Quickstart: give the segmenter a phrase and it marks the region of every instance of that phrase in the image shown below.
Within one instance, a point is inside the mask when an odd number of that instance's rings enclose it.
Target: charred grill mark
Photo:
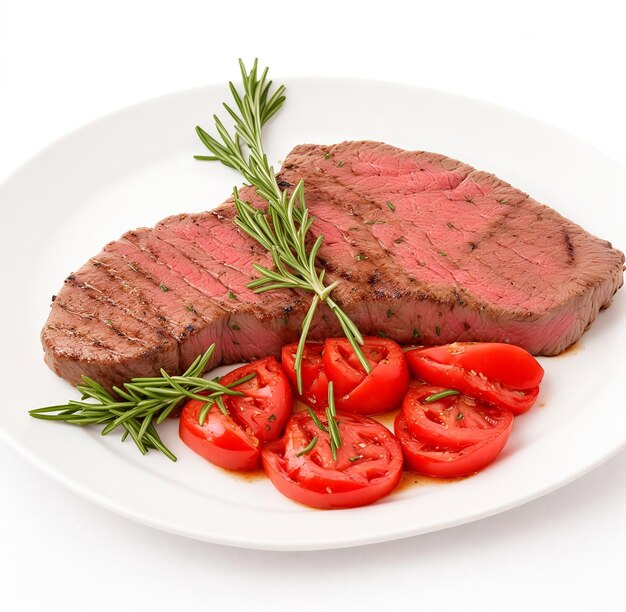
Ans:
[[[75,310],[68,304],[58,299],[57,303],[58,307],[71,316],[77,317],[91,321],[97,321],[105,326],[107,330],[111,330],[115,335],[123,339],[129,343],[146,347],[151,348],[152,344],[138,338],[130,336],[112,324],[99,320],[93,315]],[[106,348],[112,351],[117,350],[112,346],[104,343],[78,330],[73,325],[69,328],[82,338],[86,342],[93,345],[97,341],[101,343],[98,346]],[[156,334],[162,337],[165,334]]]
[[[575,257],[575,249],[570,236],[568,232],[564,230],[564,239],[566,247],[567,253],[567,260],[569,264],[573,264]]]
[[[108,296],[102,293],[95,287],[85,282],[78,282],[74,276],[70,284],[80,292],[84,292],[89,298],[99,302],[103,302],[118,310],[125,315],[141,324],[146,326],[154,330],[161,329],[159,328],[148,324],[145,320],[138,318],[130,311]],[[141,305],[146,306],[148,302],[139,300],[138,301]],[[112,277],[105,268],[105,272],[110,279]],[[57,304],[59,301],[59,297],[57,296]]]
[[[201,250],[206,258],[212,261],[215,267],[227,268],[250,280],[256,280],[257,276],[250,262],[242,265],[241,263],[230,264],[219,259],[212,253],[205,250],[195,238],[189,238],[189,244],[194,248]],[[252,239],[235,225],[232,219],[227,218],[224,222],[220,221],[221,226],[227,224],[228,232],[234,231],[242,237],[250,252],[253,256],[261,258],[261,265],[271,268],[273,263],[266,250]],[[164,235],[163,239],[204,270],[215,277],[214,272],[197,260],[193,252],[183,251],[176,245],[172,243]],[[232,249],[233,245],[228,242],[228,234],[224,237],[218,231],[212,234],[213,240],[217,245],[221,244]],[[297,293],[292,289],[281,289],[280,291],[288,301],[295,300]],[[200,234],[207,230],[200,224],[196,224]],[[218,279],[223,285],[227,286],[220,274]],[[229,305],[229,310],[237,310],[236,306]],[[236,288],[228,286],[231,290]]]
[[[452,292],[456,302],[459,306],[463,307],[467,304],[466,303],[462,298],[458,290],[454,288]]]
[[[101,270],[111,280],[122,283],[128,291],[132,293],[139,307],[131,309],[86,282],[77,282],[75,276],[72,286],[87,295],[89,299],[108,304],[126,318],[132,320],[148,329],[160,339],[159,347],[177,334],[168,331],[167,327],[170,322],[168,318],[158,311],[155,312],[153,305],[137,287],[129,285],[127,281],[119,277],[112,268],[99,261],[92,260],[94,267]],[[143,346],[152,347],[150,343],[125,332],[114,324],[112,319],[108,318],[104,322],[109,330],[121,338],[132,343],[139,343]],[[63,303],[64,310],[86,318],[93,318],[86,314],[71,310]],[[111,317],[116,318],[114,313]]]
[[[177,257],[190,262],[197,268],[210,276],[221,284],[224,289],[218,293],[227,295],[229,291],[237,292],[240,288],[231,285],[223,278],[226,273],[226,269],[232,269],[235,273],[242,274],[233,267],[217,261],[210,253],[202,253],[209,262],[215,264],[211,267],[206,266],[199,260],[194,253],[181,250],[175,241],[168,240],[166,236],[155,236],[159,241],[165,244],[172,250],[176,252]],[[183,276],[173,267],[169,261],[165,260],[164,263],[171,272],[184,280],[186,284],[200,292],[222,311],[229,312],[237,308],[237,305],[233,302],[229,303],[225,301],[220,302],[201,285],[190,284],[185,276]],[[200,248],[190,241],[189,245],[200,251]]]
[[[356,193],[352,187],[344,187],[357,199],[357,204],[343,201],[339,199],[318,183],[308,184],[308,192],[312,201],[331,203],[346,215],[351,218],[349,227],[337,227],[344,239],[351,247],[355,261],[359,263],[359,268],[352,271],[344,270],[343,274],[338,272],[343,266],[336,267],[328,259],[317,257],[318,262],[330,272],[334,272],[343,278],[361,286],[363,291],[369,291],[368,287],[377,284],[386,288],[392,288],[402,284],[402,279],[406,276],[406,272],[398,267],[390,250],[386,248],[374,234],[373,225],[366,222],[374,217],[374,210],[379,211],[379,205],[366,195]],[[312,206],[313,214],[328,223],[336,223],[318,211]]]
[[[318,256],[317,260],[318,262],[327,272],[334,273],[336,270],[335,266],[329,262],[329,261],[324,258]]]
[[[210,301],[212,305],[220,310],[225,311],[224,307],[215,300],[213,296],[208,293],[202,288],[190,283],[186,276],[183,275],[173,268],[167,259],[162,260],[149,244],[145,244],[133,243],[141,252],[145,256],[155,262],[156,264],[164,266],[170,274],[175,275],[185,283],[190,291],[194,291]],[[167,243],[157,236],[153,236],[160,242],[168,245],[172,250],[176,251],[178,257],[192,261],[202,270],[214,278],[217,277],[198,262],[196,262],[183,253],[174,245]],[[189,312],[202,316],[195,307],[187,305],[186,308]],[[227,290],[230,288],[223,283],[222,286]]]
[[[132,263],[128,263],[129,267],[136,273],[160,288],[163,291],[163,286],[158,280],[154,279],[153,275],[134,261]],[[195,321],[199,319],[207,321],[200,312],[199,314],[195,309],[185,306],[183,312],[189,313],[189,316]],[[167,293],[171,293],[171,298],[181,302],[185,301],[174,286],[170,287],[168,285]],[[163,315],[159,314],[156,319],[165,323],[169,320]],[[170,274],[177,276],[180,281],[183,277],[166,267]],[[118,253],[118,256],[122,262],[128,262],[127,257]],[[144,303],[148,303],[142,295],[142,299]],[[110,274],[114,271],[108,268],[107,268]],[[152,260],[156,263],[156,260]]]
[[[518,192],[505,185],[502,190],[497,178],[469,193],[473,206],[460,201],[461,208],[480,215],[483,206],[490,205],[500,215],[513,210],[511,219],[476,219],[477,224],[462,230],[462,219],[458,221],[460,243],[452,251],[443,244],[433,246],[434,252],[448,251],[448,257],[436,258],[435,265],[465,272],[462,280],[433,289],[423,266],[432,266],[419,251],[428,238],[429,222],[423,230],[424,240],[416,232],[420,226],[419,218],[401,219],[403,186],[397,189],[398,211],[393,219],[393,210],[384,204],[387,197],[394,203],[396,189],[387,185],[376,202],[366,180],[361,188],[359,173],[351,173],[354,158],[339,151],[331,162],[322,161],[329,148],[301,147],[280,179],[281,188],[297,183],[303,170],[307,183],[307,198],[311,193],[311,213],[319,206],[324,225],[334,223],[332,238],[321,250],[321,259],[326,269],[338,271],[328,282],[341,278],[337,293],[346,309],[366,329],[376,332],[377,320],[409,314],[413,319],[413,335],[431,341],[441,334],[443,341],[448,336],[447,322],[453,320],[463,339],[480,339],[492,316],[500,313],[481,292],[480,275],[464,269],[465,262],[475,263],[501,275],[504,282],[512,282],[505,272],[497,270],[500,262],[493,254],[493,249],[524,250],[517,246],[516,230],[526,238],[525,220],[514,210],[520,206]],[[194,342],[190,335],[210,330],[214,324],[220,337],[232,303],[216,292],[228,285],[238,285],[251,276],[245,268],[243,276],[231,274],[230,270],[241,270],[256,252],[265,253],[251,240],[242,241],[242,231],[233,226],[234,208],[232,200],[215,212],[176,216],[156,227],[173,228],[181,221],[189,230],[188,239],[193,242],[196,228],[207,233],[198,242],[214,253],[206,257],[197,249],[188,248],[178,239],[165,248],[171,231],[146,240],[142,230],[128,234],[142,237],[135,244],[141,256],[120,248],[117,259],[98,257],[102,262],[90,263],[75,274],[78,282],[84,282],[90,301],[73,287],[73,274],[66,281],[68,290],[60,293],[52,309],[61,326],[71,324],[72,330],[56,331],[51,324],[46,344],[46,357],[56,369],[63,371],[63,359],[81,361],[87,370],[102,368],[102,363],[134,367],[139,356],[156,362],[156,351],[177,355],[182,369],[180,346]],[[292,299],[284,299],[288,292],[256,302],[246,291],[242,308],[255,316],[258,324],[285,322],[295,329],[295,320],[290,311],[307,307],[310,297],[296,290]],[[560,225],[546,232],[568,256],[561,254],[558,263],[563,271],[574,272],[583,261],[584,242],[573,227]],[[432,182],[432,193],[442,195],[435,181],[439,166],[426,156],[429,166],[414,169],[434,174],[416,183],[423,196]],[[120,329],[149,343],[149,348],[117,338]],[[465,194],[460,191],[455,194],[456,176],[446,178],[443,189],[461,199]],[[58,303],[66,299],[72,308],[85,316],[84,320],[61,311]],[[255,206],[263,208],[262,202],[248,189],[241,194]],[[442,169],[449,173],[454,167],[466,171],[459,163],[443,159]],[[66,354],[54,346],[55,335],[72,349]],[[463,320],[470,304],[477,312],[477,322]],[[109,342],[122,359],[110,359],[105,346]],[[158,293],[149,281],[169,287],[171,291]],[[392,338],[397,332],[393,318],[385,330]],[[343,173],[334,170],[343,157],[346,161]],[[88,336],[71,344],[69,334]],[[328,168],[329,177],[322,177],[318,165]],[[240,355],[250,355],[250,349],[242,346]],[[415,263],[404,263],[409,255],[415,255]],[[497,206],[496,194],[508,206]],[[185,275],[190,265],[194,272],[188,280]],[[585,285],[591,289],[594,280],[584,280]],[[196,312],[201,313],[197,318],[183,315]],[[220,314],[213,317],[212,303]],[[397,173],[402,176],[405,169],[399,165]],[[448,217],[441,217],[444,231]],[[214,300],[224,299],[226,308]],[[221,268],[214,266],[214,260],[221,262]],[[139,365],[145,369],[157,363]],[[207,215],[214,215],[209,221],[203,222]],[[532,287],[538,294],[542,286]],[[307,158],[312,151],[317,159]],[[541,214],[536,214],[541,229]],[[236,349],[227,359],[238,355]],[[289,328],[282,339],[289,337]]]

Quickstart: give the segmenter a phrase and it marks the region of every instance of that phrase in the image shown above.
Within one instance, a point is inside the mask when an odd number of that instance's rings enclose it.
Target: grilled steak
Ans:
[[[316,219],[311,234],[325,236],[318,263],[327,270],[326,281],[342,280],[333,295],[364,334],[383,334],[402,343],[445,343],[457,340],[503,341],[521,345],[534,354],[554,355],[577,340],[623,283],[623,253],[494,176],[439,154],[404,151],[381,143],[349,142],[333,146],[302,145],[295,148],[285,161],[278,180],[283,188],[293,187],[301,177],[305,182],[306,202]],[[233,224],[234,206],[230,200],[213,211],[169,217],[153,228],[133,230],[109,245],[68,278],[52,304],[50,316],[41,334],[47,363],[59,375],[75,384],[83,373],[110,386],[136,376],[151,376],[162,367],[171,373],[180,373],[212,342],[218,343],[212,366],[278,354],[281,346],[296,339],[311,296],[289,290],[255,294],[245,286],[256,276],[251,264],[272,265],[267,253]],[[341,333],[333,316],[321,307],[310,334],[317,339]],[[240,196],[258,206],[264,205],[249,187]]]

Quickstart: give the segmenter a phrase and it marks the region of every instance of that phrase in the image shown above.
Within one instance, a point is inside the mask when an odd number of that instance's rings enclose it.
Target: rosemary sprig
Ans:
[[[257,59],[249,73],[240,59],[240,66],[244,91],[242,95],[231,82],[230,87],[237,111],[224,103],[225,109],[235,122],[235,133],[232,137],[218,117],[214,115],[215,126],[221,142],[211,136],[202,127],[196,126],[197,135],[213,155],[194,157],[200,160],[217,161],[240,172],[244,178],[268,204],[267,211],[257,209],[240,199],[236,186],[233,191],[237,213],[234,223],[271,253],[275,271],[254,263],[254,268],[261,277],[247,285],[258,293],[271,290],[291,288],[304,290],[314,294],[309,310],[303,320],[295,362],[298,390],[302,392],[301,366],[305,342],[315,313],[320,303],[324,301],[337,318],[345,335],[366,372],[372,370],[360,347],[363,343],[363,338],[357,327],[329,295],[339,282],[324,285],[325,269],[316,269],[315,260],[323,241],[323,235],[319,236],[307,253],[306,239],[314,219],[309,213],[305,203],[304,184],[301,180],[290,195],[278,185],[273,167],[269,163],[262,141],[262,127],[280,108],[285,101],[284,86],[280,86],[270,95],[272,82],[267,80],[267,67],[259,77]]]
[[[195,399],[205,402],[199,421],[203,424],[210,407],[216,402],[221,410],[226,410],[222,399],[223,395],[244,395],[232,388],[255,377],[254,373],[225,386],[214,380],[208,380],[201,377],[215,349],[214,343],[203,355],[199,355],[182,376],[170,376],[161,368],[161,377],[135,378],[121,387],[112,387],[117,398],[96,381],[83,375],[83,383],[76,386],[82,396],[80,400],[70,400],[67,404],[35,409],[28,412],[35,418],[65,422],[77,425],[103,425],[102,435],[106,435],[120,427],[124,428],[123,441],[129,434],[143,455],[150,449],[159,450],[174,462],[177,458],[163,443],[156,429],[184,400]]]

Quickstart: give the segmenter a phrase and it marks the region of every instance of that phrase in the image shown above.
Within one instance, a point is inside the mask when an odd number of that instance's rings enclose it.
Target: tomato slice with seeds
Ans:
[[[402,475],[403,456],[399,443],[388,429],[373,419],[355,414],[346,414],[338,416],[339,429],[342,441],[335,460],[332,455],[328,433],[319,429],[307,410],[293,414],[281,439],[266,446],[262,452],[262,464],[271,481],[282,494],[297,502],[310,506],[323,509],[355,507],[372,503],[391,492],[398,484]],[[322,412],[315,412],[320,421],[326,425],[326,415]],[[316,437],[314,446],[309,448]]]
[[[314,408],[324,408],[328,402],[328,379],[324,370],[322,356],[325,344],[316,342],[305,342],[301,369],[303,394],[297,394],[297,381],[295,369],[295,360],[298,346],[298,342],[283,346],[281,357],[282,366],[290,381],[294,390],[300,399]]]
[[[434,477],[449,478],[471,475],[481,470],[494,461],[505,445],[509,437],[512,424],[512,419],[507,429],[480,442],[456,449],[447,448],[423,441],[415,437],[410,430],[403,412],[400,412],[394,421],[394,430],[397,438],[402,448],[406,466],[410,469],[418,473]]]
[[[293,404],[291,388],[287,376],[281,366],[275,358],[270,356],[239,367],[229,372],[221,378],[220,383],[227,386],[248,375],[254,373],[255,377],[231,388],[244,394],[243,396],[224,396],[224,402],[231,416],[249,433],[262,443],[274,440],[279,437],[291,413]]]
[[[365,337],[362,349],[367,361],[374,367],[368,375],[364,369],[346,338],[332,338],[325,341],[323,356],[324,370],[329,380],[334,383],[336,409],[340,412],[346,411],[362,414],[370,414],[386,412],[399,406],[409,386],[409,370],[401,347],[391,340],[377,337]]]
[[[281,433],[291,413],[293,403],[289,382],[279,363],[271,356],[234,369],[219,381],[227,386],[252,373],[257,374],[254,378],[231,388],[244,394],[243,396],[223,396],[227,414],[223,413],[216,403],[211,407],[202,426],[198,421],[200,413],[206,403],[195,399],[186,403],[180,416],[179,434],[184,443],[197,453],[212,463],[229,470],[249,470],[259,468],[261,460],[260,445],[276,439]]]
[[[433,401],[427,400],[447,392],[443,388],[426,385],[410,389],[403,402],[402,413],[411,434],[423,442],[437,446],[453,449],[460,449],[472,444],[477,444],[509,430],[514,417],[510,410],[496,406],[492,406],[461,394],[449,395]]]
[[[519,346],[502,343],[458,343],[417,349],[406,352],[406,358],[412,373],[430,384],[454,389],[488,403],[508,408],[517,415],[527,411],[536,401],[544,371],[535,358]]]
[[[212,406],[208,413],[204,424],[200,425],[198,421],[200,413],[205,403],[198,400],[191,400],[184,407],[181,414],[179,424],[179,434],[184,443],[194,451],[208,461],[225,469],[241,471],[257,469],[260,463],[259,441],[247,433],[229,416],[222,413],[216,405]]]

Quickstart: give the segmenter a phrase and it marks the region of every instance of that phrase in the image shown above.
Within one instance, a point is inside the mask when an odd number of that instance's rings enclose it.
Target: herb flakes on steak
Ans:
[[[557,213],[492,175],[442,155],[401,150],[385,144],[365,141],[328,146],[300,145],[286,159],[278,179],[286,187],[304,179],[307,206],[316,219],[310,237],[325,236],[317,262],[327,270],[326,281],[342,280],[332,296],[365,335],[380,334],[402,343],[440,344],[455,341],[496,341],[517,344],[537,355],[556,355],[578,340],[623,283],[624,254]],[[183,372],[213,341],[218,345],[211,366],[279,354],[282,345],[296,340],[311,297],[298,291],[276,291],[255,295],[246,285],[256,277],[252,263],[272,267],[269,255],[233,224],[234,206],[230,200],[213,211],[169,217],[153,228],[133,230],[109,245],[68,278],[54,300],[42,336],[46,362],[59,375],[76,385],[83,373],[111,387],[133,377],[150,376],[163,367],[171,374]],[[311,326],[311,340],[340,334],[338,324],[323,306]],[[243,188],[239,197],[258,206],[263,205],[251,188]]]

